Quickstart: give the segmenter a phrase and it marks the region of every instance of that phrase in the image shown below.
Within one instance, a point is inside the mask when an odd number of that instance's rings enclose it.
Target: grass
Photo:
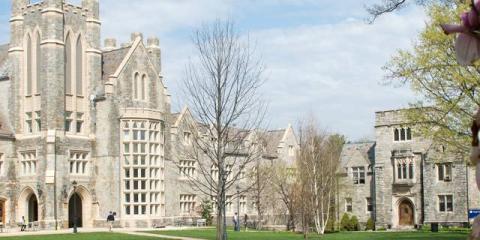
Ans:
[[[404,240],[464,240],[467,238],[468,232],[443,232],[439,233],[419,232],[350,232],[348,233],[339,233],[327,234],[323,236],[319,236],[313,234],[309,236],[309,239],[318,240],[318,239],[327,240],[383,240],[387,239]],[[303,235],[287,232],[238,232],[228,231],[228,240],[288,240],[303,239]],[[151,233],[173,236],[186,237],[191,237],[211,240],[215,240],[215,229],[210,229],[206,230],[190,230],[168,231],[162,231],[148,232]]]
[[[149,237],[145,237],[141,236],[124,234],[114,233],[88,233],[68,234],[48,235],[28,236],[6,237],[2,237],[0,232],[0,240],[161,240],[161,238]]]

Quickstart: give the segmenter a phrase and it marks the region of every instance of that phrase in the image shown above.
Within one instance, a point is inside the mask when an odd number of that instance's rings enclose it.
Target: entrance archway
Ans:
[[[0,200],[0,224],[4,224],[5,226],[6,222],[6,201],[1,199]]]
[[[70,198],[68,205],[68,209],[69,215],[68,213],[69,219],[69,228],[73,228],[76,220],[76,226],[79,227],[83,227],[83,220],[82,222],[83,217],[82,212],[82,208],[83,204],[82,203],[82,199],[78,193],[74,193]]]
[[[399,224],[401,226],[410,226],[414,225],[414,208],[412,202],[407,199],[405,199],[401,201],[398,208]]]
[[[32,193],[27,199],[27,212],[28,217],[27,219],[29,223],[38,221],[38,202],[36,197],[35,194]]]

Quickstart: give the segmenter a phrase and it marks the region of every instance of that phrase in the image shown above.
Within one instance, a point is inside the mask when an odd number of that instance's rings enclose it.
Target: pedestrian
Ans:
[[[233,217],[234,229],[234,231],[238,231],[239,222],[238,215],[236,212]]]
[[[247,227],[248,221],[248,216],[246,213],[244,217],[244,221],[245,231],[249,230],[248,229],[248,225]]]
[[[113,226],[115,219],[115,217],[114,212],[113,214],[110,210],[108,217],[107,218],[107,222],[109,225],[109,231],[112,232]]]
[[[22,216],[21,223],[21,230],[22,232],[25,231],[27,226],[26,221],[24,216]]]

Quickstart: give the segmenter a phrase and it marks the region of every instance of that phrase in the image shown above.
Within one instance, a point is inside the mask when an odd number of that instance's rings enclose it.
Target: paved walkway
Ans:
[[[149,228],[136,229],[118,228],[114,229],[113,233],[119,233],[133,235],[159,238],[168,239],[191,240],[203,240],[205,239],[182,237],[170,236],[158,234],[146,233],[144,232],[153,231],[165,231],[172,230],[193,229],[191,228],[168,227],[163,229]],[[3,237],[9,237],[32,236],[50,235],[65,234],[71,234],[73,229],[51,230],[46,230],[23,232],[19,231],[19,229],[7,229],[9,230],[0,233],[0,239]],[[104,228],[79,228],[78,231],[80,233],[93,233],[108,232],[108,229]],[[203,229],[201,228],[193,228],[196,229]]]

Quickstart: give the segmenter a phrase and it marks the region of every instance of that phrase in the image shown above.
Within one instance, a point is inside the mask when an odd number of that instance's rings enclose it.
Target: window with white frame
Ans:
[[[439,211],[442,212],[453,212],[453,195],[440,195],[438,196],[439,204]]]
[[[218,167],[214,165],[212,165],[211,170],[211,176],[214,181],[217,181],[218,180],[219,172]]]
[[[351,212],[353,211],[352,198],[346,198],[345,201],[345,211],[347,212]]]
[[[181,194],[180,197],[180,209],[181,213],[185,214],[186,213],[190,213],[194,211],[195,211],[196,201],[196,195],[190,194]]]
[[[366,206],[367,212],[372,212],[373,210],[373,205],[372,198],[368,197],[367,199],[366,197]]]
[[[404,158],[399,158],[395,159],[396,179],[399,180],[410,180],[414,179],[415,168],[414,159],[413,157],[408,157]]]
[[[356,185],[361,184],[365,184],[365,178],[366,174],[365,171],[365,167],[352,167],[353,181],[354,184]]]
[[[70,166],[70,174],[77,175],[87,175],[89,172],[89,168],[88,170],[89,165],[88,152],[76,151],[71,151],[70,154],[69,164]]]
[[[452,181],[452,163],[439,163],[441,164],[437,164],[437,168],[438,178],[439,181],[449,182]]]
[[[3,176],[5,173],[5,169],[4,171],[5,165],[4,154],[2,153],[0,153],[0,176]]]
[[[232,213],[233,211],[233,206],[232,202],[233,196],[231,195],[226,195],[225,207],[225,211],[228,213]]]
[[[196,174],[196,162],[193,160],[180,160],[179,162],[179,166],[180,176],[183,177],[194,177]]]
[[[245,195],[241,195],[239,201],[240,206],[239,204],[240,213],[238,214],[242,213],[246,213],[247,211],[247,199]]]
[[[395,128],[394,131],[394,141],[397,142],[408,141],[412,140],[412,133],[411,128]]]
[[[25,115],[25,129],[26,133],[33,133],[33,125],[32,112],[27,112]]]
[[[36,151],[25,151],[27,152],[22,152],[20,153],[21,165],[21,175],[24,176],[31,176],[36,174],[37,166]]]
[[[122,164],[123,172],[122,177],[123,183],[123,211],[127,217],[134,216],[159,216],[164,210],[163,200],[164,196],[163,187],[164,171],[163,126],[162,122],[153,120],[127,120],[125,119],[121,121],[122,157],[123,159]]]
[[[192,143],[192,134],[189,132],[184,132],[183,135],[183,143],[186,145],[191,145]]]
[[[289,145],[288,148],[288,153],[290,157],[293,157],[295,154],[294,146],[293,145]]]
[[[233,168],[233,164],[227,164],[225,169],[227,176],[227,181],[232,181],[233,179],[233,171],[232,173]]]

